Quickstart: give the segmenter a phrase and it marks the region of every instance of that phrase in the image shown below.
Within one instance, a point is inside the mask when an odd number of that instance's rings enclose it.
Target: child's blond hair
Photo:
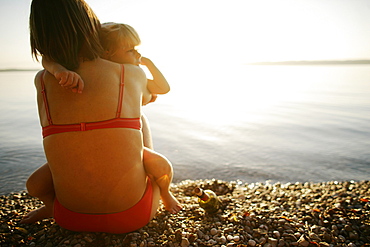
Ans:
[[[138,34],[134,28],[126,24],[122,24],[110,22],[101,25],[100,37],[100,41],[103,49],[111,55],[115,53],[119,48],[126,47],[135,47],[141,44],[140,38]]]

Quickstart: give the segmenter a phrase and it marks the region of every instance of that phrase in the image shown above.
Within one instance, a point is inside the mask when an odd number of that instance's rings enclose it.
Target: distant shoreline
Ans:
[[[0,72],[25,72],[38,71],[42,69],[43,68],[35,68],[33,69],[0,69]]]
[[[286,61],[266,62],[260,62],[248,63],[248,65],[359,65],[370,64],[370,60],[313,60],[311,61]]]
[[[289,61],[270,61],[245,63],[243,64],[250,65],[303,65],[370,65],[370,59],[361,59],[357,60],[311,60]],[[42,70],[44,68],[40,67],[42,68],[31,68],[27,69],[23,68],[12,68],[0,69],[0,73],[3,72],[29,72]]]

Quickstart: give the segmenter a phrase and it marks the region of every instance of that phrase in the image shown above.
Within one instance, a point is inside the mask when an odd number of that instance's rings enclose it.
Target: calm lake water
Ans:
[[[229,181],[240,180],[248,183],[269,181],[274,182],[318,182],[336,180],[370,180],[370,65],[343,65],[341,66],[244,66],[229,68],[202,68],[188,75],[183,71],[174,70],[170,73],[163,69],[172,89],[168,95],[160,96],[156,102],[143,108],[150,121],[155,149],[169,158],[174,167],[174,182],[189,179],[207,179],[214,178]],[[42,145],[41,130],[38,120],[33,82],[35,72],[1,72],[0,77],[0,195],[25,189],[25,181],[31,172],[45,162]]]

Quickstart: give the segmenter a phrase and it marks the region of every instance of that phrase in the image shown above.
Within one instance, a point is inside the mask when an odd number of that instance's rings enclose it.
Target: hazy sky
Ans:
[[[370,0],[221,0],[101,0],[86,0],[102,22],[112,21],[130,24],[138,31],[142,39],[143,43],[140,49],[144,55],[161,62],[174,65],[188,62],[213,63],[217,62],[230,64],[257,61],[296,60],[337,59],[370,59]],[[39,67],[40,65],[32,60],[30,53],[28,23],[30,0],[0,0],[0,68],[22,68]]]

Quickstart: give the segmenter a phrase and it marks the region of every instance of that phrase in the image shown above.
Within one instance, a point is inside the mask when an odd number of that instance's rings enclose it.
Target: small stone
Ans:
[[[332,241],[332,237],[329,233],[325,232],[324,232],[323,236],[325,241],[326,242],[330,243]]]
[[[223,232],[228,233],[233,231],[233,228],[229,227],[228,227],[223,230],[225,231]]]
[[[190,246],[190,244],[187,238],[183,238],[181,242],[181,247],[186,247]]]
[[[351,232],[353,230],[351,226],[349,225],[345,225],[344,228],[347,232]]]
[[[342,235],[338,235],[338,239],[339,238],[341,242],[345,242],[346,240],[346,238]]]
[[[310,242],[306,239],[305,235],[302,235],[298,241],[296,242],[298,242],[300,246],[306,247],[309,246]]]
[[[218,231],[217,230],[216,228],[212,228],[210,231],[211,235],[216,235]]]
[[[188,239],[190,243],[193,243],[197,238],[197,236],[195,234],[191,233],[190,235],[189,233]]]
[[[318,236],[318,235],[312,232],[309,234],[309,236],[312,240],[321,241],[321,240]]]
[[[280,238],[280,232],[278,231],[273,231],[274,236],[278,239]]]
[[[152,241],[148,241],[147,246],[149,247],[153,247],[157,245]]]
[[[288,244],[282,239],[281,238],[278,242],[278,245],[276,246],[281,247],[288,246]]]
[[[329,244],[325,242],[320,242],[319,245],[321,247],[330,247],[330,244]]]
[[[208,243],[211,247],[212,246],[216,245],[217,243],[215,240],[211,239],[208,241]]]
[[[93,241],[93,239],[89,236],[85,236],[84,238],[88,243],[92,243]]]
[[[143,240],[140,244],[139,246],[142,247],[146,247],[147,245],[147,244],[146,240]]]
[[[225,236],[221,236],[220,239],[220,243],[224,244],[228,241],[227,240]]]
[[[204,237],[204,233],[202,231],[198,230],[197,229],[197,234],[198,238],[203,239]]]
[[[282,225],[285,224],[286,220],[284,219],[279,219],[278,222],[280,222],[278,223]]]
[[[259,243],[260,245],[265,244],[267,240],[266,239],[265,237],[261,237],[259,241]]]
[[[70,245],[74,246],[74,245],[78,243],[78,241],[75,237],[70,243]],[[69,241],[68,239],[67,241]]]
[[[357,240],[358,239],[358,235],[357,232],[350,232],[349,235],[349,239],[353,240]]]
[[[252,247],[256,246],[256,241],[251,239],[248,241],[248,246],[252,246]]]
[[[278,240],[273,238],[268,238],[268,242],[271,246],[276,247],[278,242]]]

